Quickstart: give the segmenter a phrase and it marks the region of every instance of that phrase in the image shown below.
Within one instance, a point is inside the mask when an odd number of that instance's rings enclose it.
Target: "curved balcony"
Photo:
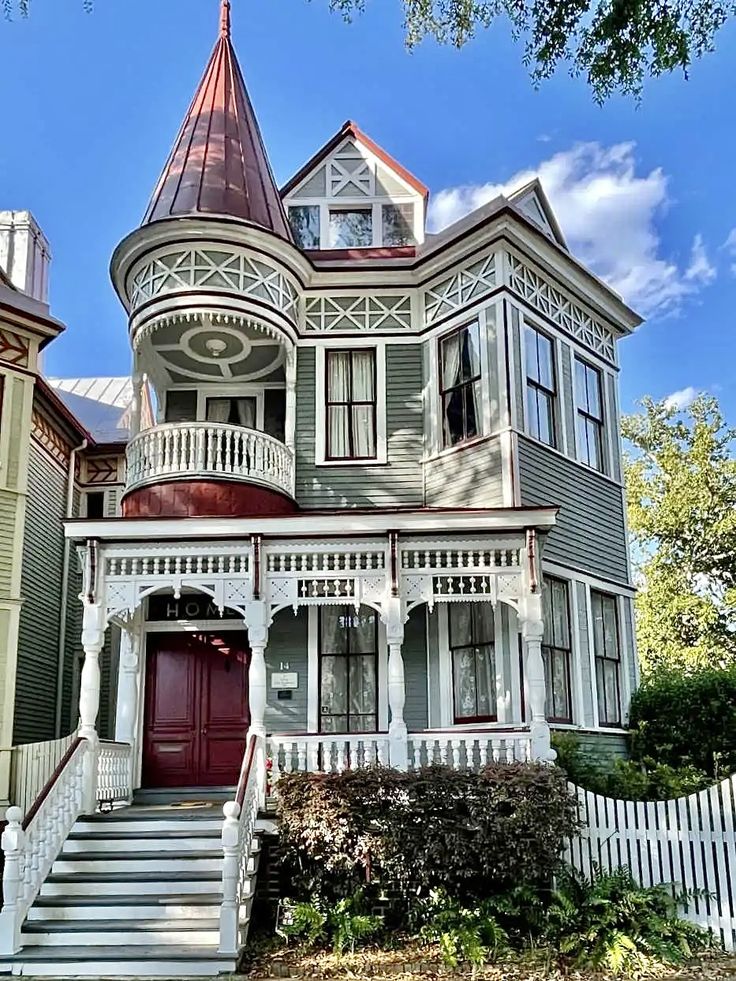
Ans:
[[[204,422],[165,423],[142,432],[132,439],[127,448],[127,469],[126,494],[150,484],[180,480],[240,482],[259,485],[292,498],[294,494],[294,460],[292,451],[283,443],[266,433],[234,425]]]

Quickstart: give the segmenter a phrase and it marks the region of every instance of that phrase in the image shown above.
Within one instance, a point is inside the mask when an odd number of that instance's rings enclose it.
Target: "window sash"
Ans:
[[[377,366],[376,349],[370,348],[357,350],[327,350],[325,356],[326,453],[327,460],[375,460],[377,451]],[[346,375],[339,383],[342,387],[338,393],[333,393],[333,364],[342,358],[346,367]],[[369,389],[366,397],[356,397],[356,364],[365,384],[366,376],[369,384],[362,387]],[[371,360],[366,374],[365,366],[360,368],[359,361],[369,355]],[[340,439],[341,446],[336,444],[335,434],[342,432]]]
[[[591,591],[591,601],[593,620],[593,641],[595,656],[598,714],[598,721],[601,726],[622,726],[621,687],[621,655],[617,600],[614,596],[596,591]]]
[[[288,218],[297,244],[304,249],[319,249],[321,244],[320,233],[320,205],[291,205],[288,210]]]
[[[381,207],[382,232],[382,245],[389,247],[414,245],[415,241],[413,229],[414,209],[414,204],[388,204]]]
[[[376,732],[378,725],[378,622],[375,613],[362,606],[357,614],[352,606],[327,606],[319,609],[319,732],[331,733]],[[330,691],[324,686],[329,676],[340,686]],[[345,626],[340,625],[340,618],[344,618]],[[356,620],[367,621],[355,624]],[[370,678],[370,687],[365,683]]]
[[[572,651],[572,637],[569,584],[564,580],[549,576],[543,576],[543,609],[544,631],[542,646],[542,652],[545,668],[547,698],[546,703],[546,714],[549,721],[570,723],[573,721],[571,675]]]
[[[331,249],[354,248],[365,248],[373,245],[373,214],[371,208],[336,208],[329,211],[329,240]]]
[[[480,324],[475,320],[439,340],[439,384],[442,415],[443,445],[447,448],[480,436],[482,431],[482,390],[481,383],[482,373],[480,347]]]
[[[495,643],[477,645],[464,645],[451,648],[451,654],[453,677],[453,710],[455,723],[466,722],[484,722],[497,721],[496,674]],[[472,658],[471,688],[469,690],[467,680],[462,678],[463,658],[467,664],[469,658]],[[469,695],[472,703],[466,706],[464,700]]]
[[[602,374],[599,370],[581,359],[575,358],[576,380],[576,396],[578,459],[602,473],[605,469],[604,443],[603,439],[604,425]]]

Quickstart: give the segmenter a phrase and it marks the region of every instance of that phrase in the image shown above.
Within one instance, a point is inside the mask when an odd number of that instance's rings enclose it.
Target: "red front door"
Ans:
[[[163,634],[150,636],[147,656],[142,783],[146,787],[184,787],[232,785],[237,782],[249,723],[247,677],[249,654],[246,633],[238,631],[221,634]]]

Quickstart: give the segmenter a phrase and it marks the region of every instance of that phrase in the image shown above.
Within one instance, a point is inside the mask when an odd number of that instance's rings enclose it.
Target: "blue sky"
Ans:
[[[693,66],[689,82],[676,75],[648,83],[641,107],[619,97],[596,107],[584,81],[560,74],[535,92],[521,63],[522,51],[501,22],[459,51],[427,41],[410,54],[405,48],[399,0],[369,0],[367,12],[348,24],[327,9],[327,0],[233,0],[233,36],[278,180],[284,181],[349,117],[432,188],[434,223],[438,225],[492,195],[494,188],[539,171],[574,250],[650,318],[635,336],[621,344],[623,407],[647,393],[659,397],[704,389],[717,392],[731,421],[736,422],[733,310],[736,282],[736,201],[731,184],[736,137],[731,99],[736,88],[736,22],[720,33],[717,52]],[[33,0],[30,19],[0,22],[3,106],[0,148],[0,208],[32,209],[52,244],[52,311],[69,325],[66,334],[49,348],[44,368],[51,375],[125,374],[129,361],[124,315],[109,284],[108,261],[117,242],[138,223],[216,37],[218,0],[96,0],[93,14],[84,13],[82,0]]]

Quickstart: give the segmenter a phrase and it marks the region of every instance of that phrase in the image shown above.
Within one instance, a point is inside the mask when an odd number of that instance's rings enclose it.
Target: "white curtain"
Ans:
[[[350,457],[349,419],[350,381],[350,352],[330,352],[327,359],[327,385],[328,403],[347,403],[340,405],[330,404],[328,424],[329,430],[329,455],[334,458]]]
[[[374,423],[375,404],[367,405],[354,405],[352,409],[353,417],[353,439],[355,456],[369,458],[375,456]],[[352,397],[354,402],[367,402],[374,403],[375,397],[375,385],[374,355],[372,351],[353,353],[353,388]]]
[[[238,419],[241,426],[252,429],[256,429],[256,400],[252,398],[240,398],[236,400],[236,404]]]
[[[460,346],[461,332],[458,332],[445,341],[442,346],[442,373],[443,389],[445,390],[459,383],[460,379],[460,372],[461,350]]]
[[[230,413],[230,399],[213,398],[207,401],[206,415],[208,422],[219,423],[227,423]]]

